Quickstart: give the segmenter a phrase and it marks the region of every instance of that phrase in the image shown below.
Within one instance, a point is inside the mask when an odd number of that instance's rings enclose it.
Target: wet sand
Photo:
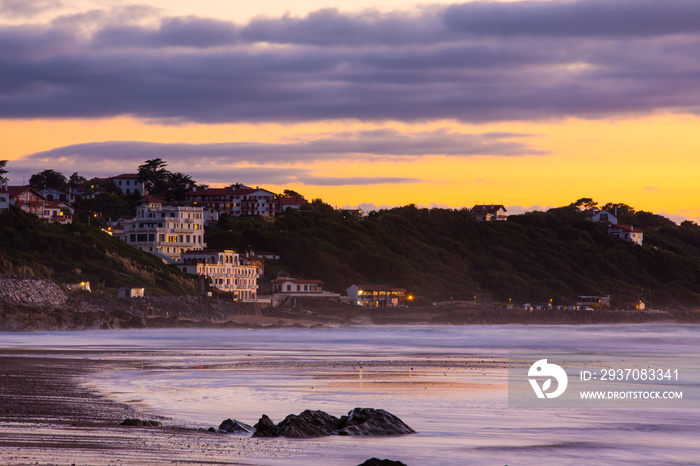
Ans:
[[[97,372],[117,367],[127,362],[94,360],[95,353],[55,351],[32,351],[0,350],[0,465],[48,464],[132,465],[213,464],[266,464],[266,460],[294,449],[283,440],[270,439],[260,440],[208,433],[200,430],[177,427],[161,417],[164,428],[145,428],[117,427],[127,417],[155,419],[137,412],[130,406],[112,401],[82,386],[82,382]],[[236,459],[242,456],[249,459],[243,461]],[[311,441],[306,447],[314,448]]]

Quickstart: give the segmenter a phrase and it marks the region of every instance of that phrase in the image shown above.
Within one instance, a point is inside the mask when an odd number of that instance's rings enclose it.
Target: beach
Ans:
[[[630,353],[666,341],[663,351],[693,352],[697,341],[696,325],[645,324],[617,326],[466,326],[462,327],[418,326],[392,326],[327,329],[180,329],[21,333],[1,333],[0,370],[0,464],[359,464],[370,457],[389,458],[411,464],[582,464],[594,457],[599,465],[633,461],[638,464],[687,464],[700,462],[700,450],[695,441],[700,415],[697,409],[599,410],[521,410],[507,407],[507,353],[513,349],[535,351],[551,346],[578,353],[622,349]],[[253,425],[265,413],[275,422],[306,409],[321,409],[337,417],[356,407],[383,408],[396,415],[416,430],[417,434],[383,437],[328,437],[308,439],[254,438],[206,431],[230,417]],[[125,418],[158,420],[163,427],[119,427]]]

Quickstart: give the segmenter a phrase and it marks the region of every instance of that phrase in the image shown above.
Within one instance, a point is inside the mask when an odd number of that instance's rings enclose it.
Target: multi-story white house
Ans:
[[[44,203],[42,218],[48,222],[52,223],[71,224],[73,220],[72,214],[74,209],[65,202],[60,202],[48,201]]]
[[[156,255],[168,262],[176,262],[182,253],[192,250],[200,250],[206,247],[204,240],[204,215],[201,207],[172,205],[166,204],[160,197],[146,196],[139,201],[136,218],[123,221],[123,232],[118,237],[133,246]]]
[[[209,224],[218,220],[218,215],[224,214],[236,217],[257,215],[264,216],[273,216],[276,211],[275,194],[264,189],[244,187],[235,189],[231,188],[195,189],[186,194],[188,203],[195,206],[203,207],[207,213],[207,220]]]
[[[149,194],[145,192],[145,187],[143,182],[138,180],[138,174],[121,174],[110,178],[116,185],[120,189],[123,194],[132,194],[137,193],[140,195]]]
[[[641,246],[643,243],[643,232],[640,230],[628,225],[622,225],[618,224],[616,225],[611,225],[608,229],[608,234],[619,238],[624,240],[633,242]]]
[[[233,294],[234,301],[253,302],[257,299],[257,286],[258,268],[254,265],[246,265],[242,264],[238,253],[232,250],[218,250],[204,249],[183,252],[177,267],[185,273],[208,276],[212,281],[212,285],[222,292]]]
[[[41,217],[44,213],[44,206],[46,202],[46,198],[38,191],[28,186],[8,186],[7,189],[9,196],[9,203],[29,213],[32,213]]]
[[[236,196],[240,196],[240,216],[251,216],[255,215],[266,216],[273,216],[276,212],[275,194],[267,190],[258,188],[245,188],[236,190]]]
[[[46,199],[47,201],[54,202],[62,202],[68,205],[73,205],[76,200],[76,195],[69,191],[63,191],[58,189],[52,188],[46,188],[38,190]]]

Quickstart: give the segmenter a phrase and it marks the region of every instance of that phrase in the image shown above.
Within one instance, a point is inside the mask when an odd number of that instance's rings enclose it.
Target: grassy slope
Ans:
[[[136,249],[96,228],[80,224],[70,225],[47,224],[35,216],[13,208],[8,212],[0,214],[0,273],[15,274],[52,279],[60,283],[90,281],[93,287],[103,284],[108,288],[117,288],[121,286],[138,286],[147,288],[149,292],[157,294],[192,294],[195,290],[195,283],[179,272],[176,268],[166,266],[156,257]]]

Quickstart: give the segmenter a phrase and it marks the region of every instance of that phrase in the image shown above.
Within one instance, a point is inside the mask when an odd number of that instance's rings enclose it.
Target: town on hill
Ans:
[[[687,220],[679,225],[661,215],[640,211],[620,202],[600,205],[589,197],[543,212],[510,215],[502,204],[483,204],[461,209],[424,209],[413,205],[370,212],[336,209],[317,199],[309,201],[292,189],[280,193],[236,183],[220,189],[198,184],[187,174],[168,172],[165,160],[152,159],[141,165],[135,173],[88,180],[76,173],[69,177],[50,169],[32,175],[27,186],[8,186],[5,177],[7,163],[0,163],[0,216],[0,273],[47,278],[80,290],[123,296],[203,294],[228,303],[252,303],[262,307],[305,309],[336,303],[371,309],[437,305],[443,303],[468,306],[474,302],[530,310],[592,311],[600,309],[697,308],[700,303],[700,226]]]

